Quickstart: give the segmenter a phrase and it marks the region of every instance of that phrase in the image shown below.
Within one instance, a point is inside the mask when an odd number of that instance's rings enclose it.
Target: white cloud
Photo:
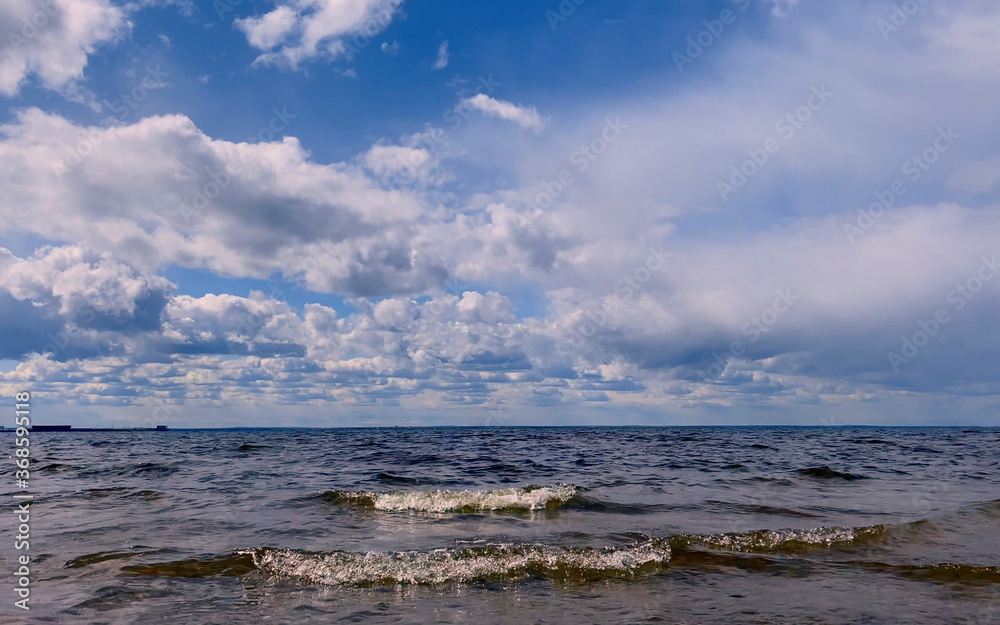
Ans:
[[[107,356],[126,343],[136,344],[136,335],[159,329],[161,315],[174,286],[162,277],[146,275],[104,254],[89,253],[76,245],[59,248],[43,248],[29,258],[21,259],[0,247],[0,308],[3,312],[0,327],[7,338],[0,346],[0,357],[22,358],[31,353],[46,353],[58,360]]]
[[[364,156],[364,165],[377,177],[388,182],[392,181],[407,182],[413,181],[422,182],[431,182],[435,179],[434,175],[438,164],[432,155],[425,149],[394,145],[375,145]]]
[[[992,361],[1000,339],[992,330],[1000,283],[987,283],[965,310],[956,312],[943,334],[896,376],[885,359],[885,350],[898,349],[898,338],[948,304],[945,293],[978,272],[980,250],[991,250],[998,217],[952,206],[893,210],[855,247],[842,238],[838,220],[805,220],[747,240],[711,245],[679,244],[674,255],[633,295],[593,292],[567,305],[556,299],[550,315],[519,320],[510,301],[499,293],[470,290],[421,302],[407,297],[353,301],[360,311],[343,317],[327,307],[311,303],[298,313],[274,294],[173,296],[168,282],[76,247],[45,250],[28,260],[0,250],[0,328],[9,339],[1,356],[25,358],[24,353],[49,351],[52,358],[31,358],[15,372],[0,375],[0,389],[31,377],[39,394],[89,396],[98,404],[123,395],[256,404],[279,389],[287,402],[336,401],[349,405],[496,405],[512,395],[518,403],[574,404],[598,396],[632,409],[669,403],[690,408],[757,404],[765,390],[772,403],[846,402],[853,393],[887,401],[908,387],[961,396],[967,369],[979,372],[980,393],[1000,387]],[[743,325],[773,304],[775,289],[788,289],[798,299],[756,339],[750,338]],[[710,381],[699,376],[724,353],[725,368]],[[734,358],[726,353],[737,339],[746,353]],[[16,307],[34,301],[34,316]],[[948,369],[957,357],[967,365],[961,370]],[[851,383],[830,382],[846,375]],[[119,388],[107,398],[108,384]]]
[[[7,0],[0,4],[0,32],[6,33],[3,49],[0,53],[0,94],[9,97],[16,96],[24,82],[31,76],[35,76],[43,87],[57,91],[71,90],[82,77],[90,55],[101,45],[117,41],[131,26],[122,10],[106,0],[63,0],[59,2],[37,3],[27,0]]]
[[[290,6],[280,6],[272,11],[258,18],[253,17],[237,20],[236,24],[246,35],[249,43],[255,47],[266,50],[275,47],[289,36],[298,19],[298,14]]]
[[[440,70],[446,68],[449,62],[449,45],[448,41],[443,41],[439,47],[436,59],[432,66],[434,70]]]
[[[106,253],[99,256],[74,246],[60,248],[43,248],[31,258],[21,260],[7,254],[0,286],[20,300],[29,299],[39,306],[50,305],[63,316],[73,318],[79,315],[81,309],[88,307],[101,314],[112,316],[133,316],[138,302],[152,291],[168,293],[172,286],[164,278],[142,275],[124,264],[113,259]]]
[[[398,41],[394,41],[390,43],[388,42],[383,42],[381,45],[382,52],[390,56],[396,56],[399,52],[401,47]]]
[[[507,101],[495,99],[485,94],[480,93],[475,96],[462,100],[462,105],[481,111],[485,115],[510,121],[522,127],[539,133],[544,128],[544,122],[535,108],[518,105]]]
[[[372,37],[383,30],[391,21],[402,0],[282,0],[276,8],[262,16],[253,16],[237,20],[235,24],[247,37],[249,43],[263,52],[254,63],[283,64],[295,68],[303,61],[316,58],[331,59],[344,56],[369,45]]]
[[[31,232],[51,240],[77,243],[89,250],[110,250],[123,261],[152,270],[167,263],[206,268],[229,275],[265,277],[277,271],[291,278],[302,274],[313,289],[369,295],[384,295],[424,291],[442,286],[460,261],[468,266],[489,266],[500,253],[511,268],[551,265],[557,245],[550,225],[527,217],[522,232],[504,234],[495,229],[497,217],[484,212],[460,216],[434,208],[434,191],[421,190],[448,178],[428,151],[414,147],[379,144],[350,163],[314,163],[296,138],[257,143],[235,143],[209,138],[184,116],[149,117],[132,124],[105,129],[78,127],[59,117],[32,108],[20,113],[15,123],[0,128],[0,191],[3,195],[3,229]],[[86,157],[79,156],[80,137],[87,137]]]

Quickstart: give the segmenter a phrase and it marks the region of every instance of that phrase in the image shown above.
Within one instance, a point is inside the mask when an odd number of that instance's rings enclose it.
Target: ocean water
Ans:
[[[288,623],[798,623],[1000,623],[1000,430],[948,428],[492,428],[181,431],[161,433],[32,433],[32,622],[233,624]],[[4,522],[0,568],[15,570],[11,523]],[[0,621],[15,614],[11,585],[4,584]]]

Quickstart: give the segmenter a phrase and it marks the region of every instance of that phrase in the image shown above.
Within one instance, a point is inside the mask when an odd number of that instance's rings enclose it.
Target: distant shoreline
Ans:
[[[303,431],[346,430],[413,430],[446,429],[508,430],[521,429],[616,429],[620,430],[633,429],[817,429],[834,430],[857,429],[962,429],[989,430],[1000,429],[1000,425],[985,426],[981,425],[851,425],[846,425],[456,425],[380,426],[290,426],[276,427],[250,426],[158,429],[152,428],[74,428],[67,430],[30,430],[33,434],[44,433],[58,433],[63,434],[105,432],[140,433],[148,432],[165,433],[173,432],[230,431],[284,431],[299,430]],[[16,428],[0,428],[0,432],[14,432]]]

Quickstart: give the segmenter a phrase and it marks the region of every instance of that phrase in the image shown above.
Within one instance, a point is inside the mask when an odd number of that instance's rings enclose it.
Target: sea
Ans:
[[[186,624],[423,623],[680,624],[1000,623],[1000,428],[711,427],[401,428],[361,429],[175,430],[164,432],[31,433],[30,549],[15,552],[12,458],[0,531],[0,622]],[[16,557],[31,556],[30,613],[14,607]],[[12,438],[0,438],[13,459]]]

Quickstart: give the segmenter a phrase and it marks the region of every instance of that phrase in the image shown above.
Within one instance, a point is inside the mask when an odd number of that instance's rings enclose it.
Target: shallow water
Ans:
[[[32,550],[35,563],[31,615],[38,622],[145,623],[181,619],[185,624],[354,622],[377,623],[927,623],[1000,623],[1000,429],[762,428],[393,428],[384,429],[32,434],[33,467]],[[4,535],[3,566],[12,569],[12,537]],[[12,614],[13,593],[10,597],[0,614]]]

